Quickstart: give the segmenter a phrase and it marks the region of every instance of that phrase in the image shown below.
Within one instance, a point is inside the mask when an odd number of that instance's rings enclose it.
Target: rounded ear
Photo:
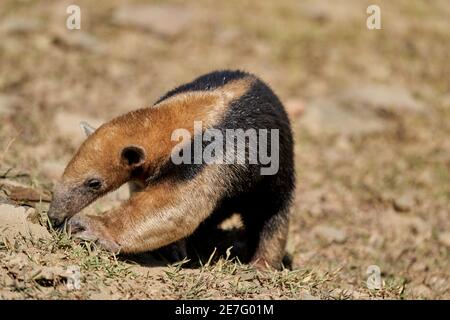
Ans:
[[[127,166],[134,168],[141,166],[145,161],[146,157],[146,153],[143,147],[138,146],[130,145],[132,146],[127,146],[122,149],[121,154],[121,161]]]

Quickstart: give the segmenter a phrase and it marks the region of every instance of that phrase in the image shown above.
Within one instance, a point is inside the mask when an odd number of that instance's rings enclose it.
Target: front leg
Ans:
[[[100,247],[108,251],[115,253],[121,252],[121,247],[111,235],[105,225],[104,218],[101,216],[78,215],[69,220],[68,227],[69,227],[69,231],[74,237],[82,240],[91,241]],[[159,253],[170,262],[174,263],[182,260],[187,257],[186,240],[182,239],[167,245],[159,249]]]
[[[78,226],[74,233],[76,237],[84,237],[93,239],[106,249],[111,250],[119,249],[123,253],[136,253],[148,251],[163,247],[186,237],[193,233],[198,226],[213,210],[217,202],[221,197],[225,188],[218,182],[213,186],[210,181],[218,181],[214,176],[214,168],[206,168],[195,179],[184,182],[165,181],[148,187],[141,192],[135,194],[118,208],[108,212],[98,217],[75,216],[69,221],[69,225]]]
[[[106,227],[104,222],[101,216],[77,215],[69,220],[68,225],[68,231],[72,234],[77,238],[88,241],[92,241],[102,248],[112,252],[117,253],[121,250],[120,246],[111,235]]]

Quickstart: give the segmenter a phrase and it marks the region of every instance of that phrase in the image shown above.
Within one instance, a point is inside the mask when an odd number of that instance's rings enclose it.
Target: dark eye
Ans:
[[[101,188],[102,184],[100,180],[98,179],[90,179],[85,182],[87,183],[85,183],[88,188],[92,190],[97,190]]]

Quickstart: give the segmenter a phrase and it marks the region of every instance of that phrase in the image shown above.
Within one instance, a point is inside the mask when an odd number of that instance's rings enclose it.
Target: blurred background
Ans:
[[[381,297],[394,298],[449,298],[450,238],[450,2],[446,0],[361,1],[357,0],[209,1],[99,1],[1,0],[0,5],[0,168],[5,172],[11,169],[27,172],[34,186],[49,190],[83,139],[78,122],[86,121],[95,126],[130,110],[151,105],[168,90],[212,70],[229,68],[246,70],[259,76],[273,88],[287,108],[295,131],[298,186],[288,248],[295,268],[310,267],[333,275],[331,295],[341,297],[349,292],[351,298]],[[370,292],[363,288],[369,265],[379,265],[385,283],[382,290]],[[81,29],[73,30],[66,29],[67,6],[77,4],[81,10]],[[381,8],[381,30],[368,30],[366,9],[372,3]]]

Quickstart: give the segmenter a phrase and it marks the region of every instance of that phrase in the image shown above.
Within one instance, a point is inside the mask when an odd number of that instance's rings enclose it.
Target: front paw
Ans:
[[[79,239],[87,241],[91,241],[95,243],[100,247],[111,252],[118,253],[120,250],[120,246],[112,237],[107,230],[105,226],[102,221],[98,217],[94,216],[80,215],[76,215],[68,221],[68,229],[72,236]]]

